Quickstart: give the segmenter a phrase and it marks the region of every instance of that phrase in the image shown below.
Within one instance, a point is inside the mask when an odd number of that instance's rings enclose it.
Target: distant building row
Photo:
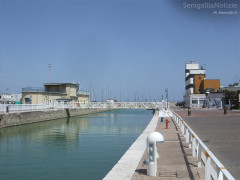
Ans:
[[[21,102],[22,95],[20,94],[11,94],[4,93],[0,94],[0,104],[20,104]]]

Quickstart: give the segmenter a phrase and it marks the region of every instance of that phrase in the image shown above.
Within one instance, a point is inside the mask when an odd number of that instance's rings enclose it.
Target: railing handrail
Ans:
[[[43,87],[24,87],[23,89],[22,87],[22,92],[41,92],[45,91],[45,88]]]
[[[182,117],[178,115],[178,114],[173,111],[171,112],[176,116],[172,116],[175,122],[179,125],[181,130],[184,131],[184,128],[182,128],[181,123],[183,124],[183,127],[185,126],[190,132],[197,141],[201,147],[205,152],[205,154],[209,155],[209,156],[213,161],[215,164],[217,168],[217,178],[215,179],[223,179],[223,175],[229,180],[235,180],[234,178],[229,172],[216,157],[208,148],[201,140],[196,134],[190,127],[182,118]],[[211,173],[211,169],[208,169],[209,175],[209,176],[213,175]],[[186,136],[186,140],[188,138],[192,140],[193,138],[190,137],[190,138]],[[196,151],[195,147],[192,147],[193,151]],[[206,178],[206,169],[205,172],[205,179],[209,179],[208,178],[208,177]],[[209,162],[210,166],[210,167],[207,168],[213,168]],[[193,143],[193,141],[192,141],[188,143]],[[200,160],[202,158],[201,156]],[[185,136],[184,132],[183,133]],[[200,153],[202,152],[197,152]],[[177,119],[178,117],[178,121]]]
[[[0,104],[0,112],[6,113],[7,111],[7,113],[18,112],[25,112],[32,111],[47,110],[51,108],[52,106],[49,104]]]

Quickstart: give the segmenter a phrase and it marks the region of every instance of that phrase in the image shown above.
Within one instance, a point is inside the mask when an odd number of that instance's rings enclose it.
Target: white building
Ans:
[[[194,93],[194,86],[195,82],[194,81],[194,77],[197,75],[201,75],[205,77],[206,73],[207,72],[203,69],[200,69],[199,64],[194,62],[195,61],[190,61],[190,63],[186,63],[185,66],[185,90],[186,88],[185,95],[195,94]]]
[[[4,94],[0,94],[0,103],[3,104],[15,104],[16,102],[20,102],[22,97],[22,94],[8,94],[2,93]]]
[[[206,98],[206,95],[204,94],[197,94],[195,88],[196,90],[196,76],[198,81],[199,78],[205,78],[206,72],[204,69],[200,68],[200,65],[197,63],[193,61],[190,61],[190,63],[186,63],[185,66],[185,93],[184,97],[185,107],[195,107],[197,108],[202,107]],[[197,91],[199,91],[198,89],[197,87]],[[201,84],[197,85],[200,86],[200,85]]]

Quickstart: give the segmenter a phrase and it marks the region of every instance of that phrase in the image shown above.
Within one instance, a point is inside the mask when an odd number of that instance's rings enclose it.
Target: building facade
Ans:
[[[220,86],[220,80],[218,79],[206,79],[206,70],[197,63],[193,61],[190,61],[190,63],[186,63],[185,66],[185,93],[184,98],[185,106],[188,107],[194,107],[199,108],[204,107],[204,103],[206,99],[206,92],[216,92],[219,90]]]
[[[34,88],[30,87],[22,88],[22,103],[25,104],[32,104],[53,103],[60,103],[65,102],[63,103],[70,102],[89,102],[89,95],[90,95],[89,91],[86,91],[80,90],[79,84],[69,83],[46,83],[43,88]]]
[[[185,66],[185,93],[186,95],[191,94],[198,94],[194,92],[197,92],[200,86],[201,82],[205,77],[206,71],[203,69],[201,68],[200,70],[199,64],[194,62],[194,61],[189,62],[191,63],[186,63]]]

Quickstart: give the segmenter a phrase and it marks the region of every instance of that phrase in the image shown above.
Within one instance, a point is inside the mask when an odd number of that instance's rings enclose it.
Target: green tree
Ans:
[[[225,90],[223,91],[225,94],[225,104],[228,102],[230,102],[230,108],[232,108],[232,104],[234,104],[235,100],[236,102],[237,96],[236,92],[232,91]]]

